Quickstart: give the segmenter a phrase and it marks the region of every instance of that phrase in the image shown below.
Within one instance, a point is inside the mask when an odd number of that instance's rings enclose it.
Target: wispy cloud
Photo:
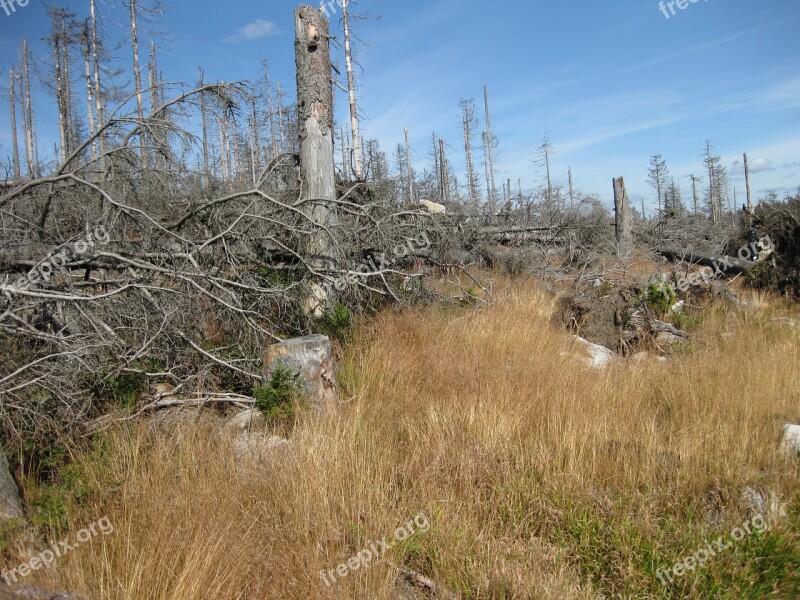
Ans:
[[[772,167],[772,163],[769,159],[763,158],[757,158],[751,163],[750,170],[755,173],[767,171],[773,171],[777,168]]]
[[[276,23],[263,19],[258,19],[242,27],[234,34],[225,38],[224,42],[232,44],[242,43],[280,34]]]

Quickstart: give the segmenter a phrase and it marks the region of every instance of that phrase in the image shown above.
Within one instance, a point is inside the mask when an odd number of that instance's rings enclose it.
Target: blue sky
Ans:
[[[795,191],[800,185],[800,4],[797,0],[700,0],[665,16],[654,0],[493,2],[432,0],[382,1],[361,0],[350,10],[381,19],[356,23],[358,37],[368,44],[358,49],[363,134],[378,140],[389,155],[409,127],[418,171],[425,167],[432,130],[447,141],[449,157],[458,172],[464,168],[458,99],[472,97],[481,106],[483,84],[489,86],[494,128],[498,141],[498,179],[521,180],[526,191],[543,181],[532,154],[546,130],[555,149],[553,172],[563,182],[571,165],[576,187],[610,202],[612,177],[625,176],[631,196],[655,203],[645,180],[650,154],[662,153],[688,200],[691,174],[704,174],[699,156],[708,138],[729,169],[731,184],[744,193],[741,153],[747,149],[751,160],[753,188],[760,196],[768,189]],[[293,12],[297,2],[284,0],[199,3],[188,0],[164,0],[165,13],[157,28],[167,36],[159,40],[161,68],[168,80],[195,81],[198,66],[204,66],[207,79],[252,79],[258,76],[261,58],[270,58],[274,81],[294,95]],[[0,9],[1,89],[5,92],[9,66],[24,36],[42,57],[47,24],[43,2],[32,0],[9,17]],[[43,148],[52,148],[55,138],[53,102],[40,94],[37,109]],[[98,1],[111,39],[120,39],[127,19],[114,0]],[[7,156],[10,146],[7,118],[0,117],[0,151]],[[340,91],[336,97],[338,122],[347,123],[346,98]],[[84,16],[88,0],[61,3]],[[129,52],[126,46],[116,52],[129,72]],[[341,38],[338,17],[332,17],[332,29]],[[6,99],[1,98],[0,115],[8,115]]]

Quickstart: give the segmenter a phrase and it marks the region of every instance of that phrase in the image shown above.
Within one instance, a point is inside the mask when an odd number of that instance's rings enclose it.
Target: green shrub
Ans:
[[[254,387],[252,391],[255,398],[255,407],[263,413],[269,423],[286,423],[294,420],[296,403],[301,398],[301,387],[298,381],[299,376],[286,367],[279,364],[272,371],[267,382],[263,386]]]
[[[677,293],[672,285],[663,282],[661,283],[651,283],[645,292],[643,300],[653,311],[662,316],[666,314],[675,303],[678,297]]]
[[[336,307],[327,309],[324,313],[319,325],[322,332],[333,339],[344,341],[348,339],[351,333],[352,323],[352,314],[346,305],[340,303]]]

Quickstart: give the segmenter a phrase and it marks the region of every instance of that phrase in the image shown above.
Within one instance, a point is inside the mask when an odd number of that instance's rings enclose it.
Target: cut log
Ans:
[[[311,335],[290,339],[270,346],[265,354],[263,377],[266,382],[274,370],[280,365],[298,376],[308,399],[316,410],[324,411],[335,404],[337,397],[335,382],[335,370],[330,341],[328,337],[321,335]]]

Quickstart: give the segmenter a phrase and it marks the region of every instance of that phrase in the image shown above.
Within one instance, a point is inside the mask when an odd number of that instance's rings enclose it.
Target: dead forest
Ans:
[[[0,423],[7,452],[36,469],[52,439],[82,439],[123,412],[129,418],[179,404],[212,407],[251,406],[267,345],[309,332],[341,336],[355,316],[398,305],[436,302],[457,305],[492,302],[492,273],[515,278],[536,278],[564,297],[564,326],[622,354],[664,332],[628,324],[633,319],[662,322],[639,309],[650,283],[627,268],[633,255],[672,268],[672,289],[704,263],[712,269],[702,293],[724,295],[725,279],[744,274],[750,283],[796,299],[800,296],[800,198],[754,197],[734,201],[723,164],[709,143],[687,199],[659,154],[651,158],[649,175],[658,209],[632,206],[620,173],[608,173],[616,207],[609,209],[598,197],[574,188],[572,168],[563,187],[549,168],[553,143],[546,136],[535,150],[543,176],[525,193],[521,182],[499,181],[489,91],[480,88],[479,110],[474,99],[454,100],[454,112],[463,120],[463,139],[446,142],[433,133],[428,142],[410,145],[410,124],[397,124],[402,143],[390,151],[361,136],[348,7],[327,19],[317,9],[302,7],[295,15],[297,81],[273,82],[265,59],[259,81],[206,82],[202,68],[194,82],[173,82],[158,67],[159,47],[140,43],[136,28],[158,19],[158,6],[145,0],[126,0],[125,47],[114,46],[117,33],[103,27],[95,0],[89,0],[91,18],[81,22],[67,8],[49,8],[48,56],[34,60],[26,43],[6,65],[14,147],[4,148],[0,168]],[[59,139],[56,149],[40,147],[38,105],[55,101]],[[719,262],[755,241],[762,252],[735,267]],[[621,285],[612,303],[597,307],[597,293],[614,280]],[[132,60],[129,73],[108,70],[112,52]],[[333,39],[345,54],[344,73],[332,68],[331,45]],[[348,102],[350,121],[334,123],[333,102]],[[463,148],[466,174],[456,173],[451,163],[453,147]],[[589,313],[604,314],[602,324],[585,325]],[[694,285],[669,300],[701,294]],[[442,292],[441,280],[457,284],[457,292]],[[412,156],[429,155],[423,170]]]

